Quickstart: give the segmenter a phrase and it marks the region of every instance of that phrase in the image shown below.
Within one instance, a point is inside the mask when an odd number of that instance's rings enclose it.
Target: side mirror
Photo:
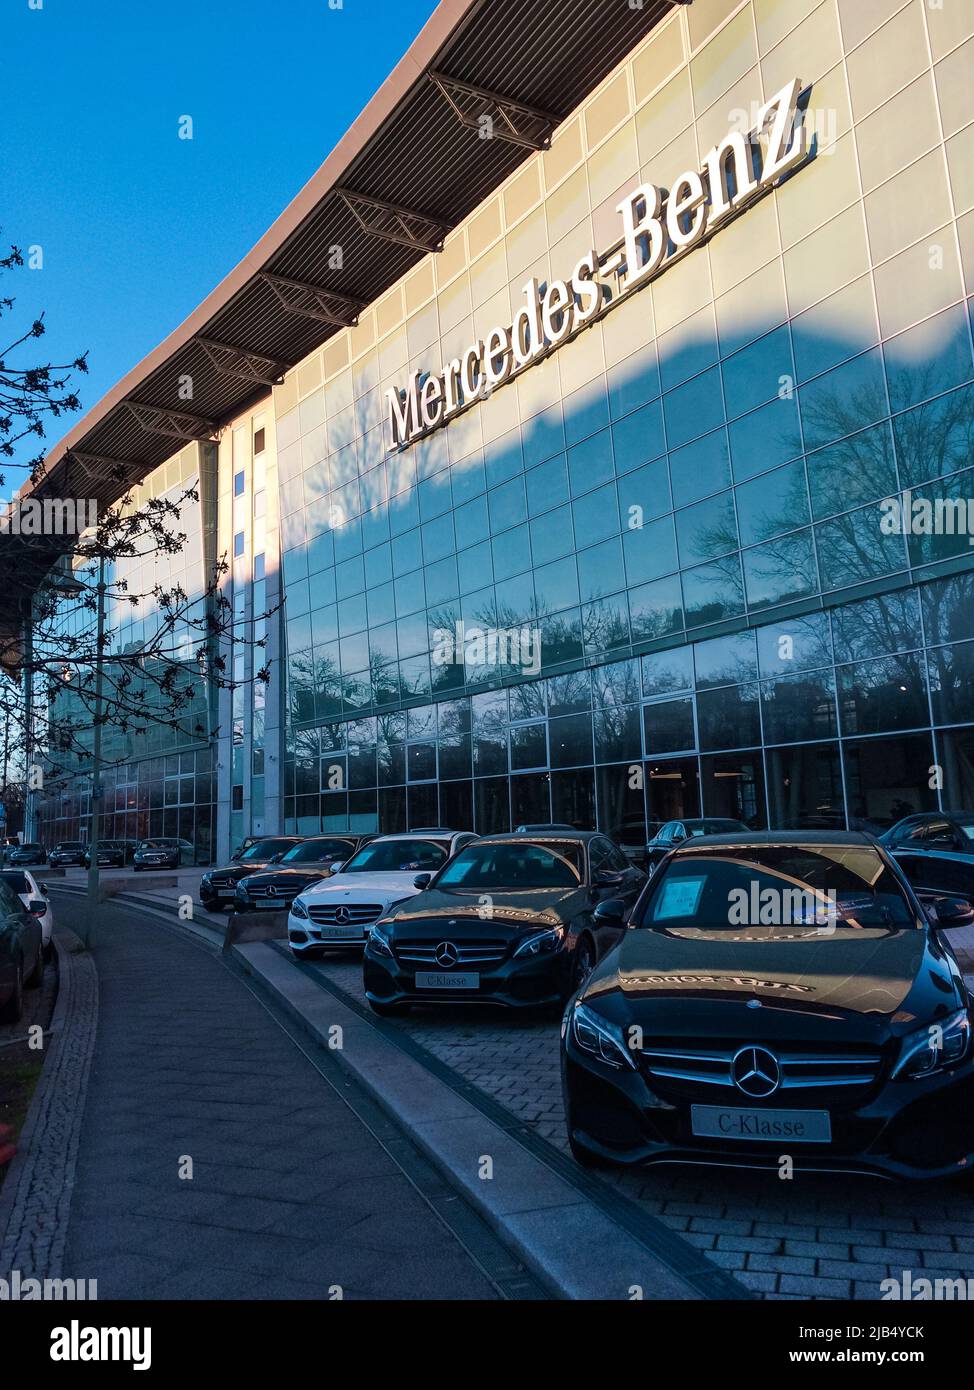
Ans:
[[[944,929],[969,925],[974,921],[974,905],[965,899],[949,898],[941,898],[935,903],[931,903],[928,907],[928,913],[934,925]]]
[[[33,899],[28,902],[28,910],[32,916],[43,916],[47,909],[47,903],[41,899]]]
[[[271,864],[275,864],[280,861],[282,857],[282,853],[278,852],[271,857],[268,862]]]
[[[605,900],[596,907],[593,914],[593,919],[597,925],[618,929],[623,926],[626,910],[626,905],[623,900],[616,898],[611,898]]]
[[[415,888],[419,890],[424,890],[432,880],[433,874],[429,872],[424,872],[415,876],[413,882]]]

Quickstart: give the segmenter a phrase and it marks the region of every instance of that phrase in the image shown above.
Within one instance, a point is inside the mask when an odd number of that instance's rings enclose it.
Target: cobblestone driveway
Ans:
[[[617,1172],[604,1179],[672,1227],[757,1294],[775,1297],[879,1299],[881,1280],[910,1269],[917,1278],[974,1278],[974,1190],[955,1185],[903,1186],[860,1178],[796,1176],[791,1180],[719,1169],[664,1169]],[[552,1144],[567,1150],[559,1077],[557,1021],[443,1007],[415,1012],[393,1024],[468,1082],[474,1085]],[[313,966],[357,1000],[364,1002],[360,960],[339,957]]]

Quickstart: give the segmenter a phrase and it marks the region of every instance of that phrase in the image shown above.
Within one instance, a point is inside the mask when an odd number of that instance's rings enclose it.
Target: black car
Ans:
[[[125,867],[126,859],[126,847],[124,842],[116,841],[100,841],[97,850],[97,863],[99,867]],[[83,861],[85,867],[91,867],[91,850],[90,845],[85,851]]]
[[[958,811],[918,813],[904,817],[879,836],[880,842],[892,850],[908,850],[912,852],[944,851],[966,856],[974,860],[974,813]]]
[[[796,831],[712,837],[685,842],[661,865],[631,912],[618,946],[596,967],[570,1005],[563,1020],[562,1071],[570,1145],[581,1163],[685,1162],[777,1169],[786,1154],[795,1167],[919,1178],[969,1172],[974,1159],[974,1064],[971,1047],[972,999],[942,929],[970,919],[970,904],[941,900],[937,908],[923,906],[890,856],[870,837],[861,833]],[[620,926],[627,915],[623,903],[606,901],[596,913]]]
[[[483,837],[462,849],[435,875],[419,874],[414,882],[423,891],[400,904],[373,926],[364,952],[364,982],[369,1003],[375,1012],[388,1015],[417,1002],[479,1002],[515,1007],[561,1004],[622,931],[602,928],[593,916],[595,907],[606,894],[633,903],[646,879],[605,836],[594,832],[554,832],[540,836],[515,833]]]
[[[86,847],[82,841],[71,841],[57,843],[49,853],[48,862],[52,867],[62,867],[68,865],[83,865],[86,853]]]
[[[748,830],[747,826],[741,821],[729,818],[687,818],[666,822],[654,829],[654,833],[645,846],[644,864],[647,874],[652,874],[659,863],[678,845],[691,838],[704,835],[733,833]]]
[[[20,866],[43,865],[47,863],[47,854],[42,845],[34,842],[28,842],[12,848],[7,857],[7,862],[12,865]]]
[[[243,852],[240,858],[225,866],[209,870],[202,875],[199,892],[202,905],[209,910],[234,910],[237,884],[246,877],[277,863],[289,850],[302,843],[305,837],[291,836],[270,836],[258,840]]]
[[[40,918],[47,909],[47,903],[39,898],[26,905],[10,883],[0,880],[0,1023],[18,1023],[23,1013],[23,989],[39,986],[42,982],[44,965],[43,934]]]
[[[234,904],[236,912],[286,909],[302,890],[326,878],[374,836],[313,836],[295,845],[270,868],[250,873],[237,883]]]
[[[185,863],[192,864],[195,859],[195,848],[192,842],[178,837],[153,837],[139,843],[133,858],[133,870],[138,871],[146,869],[177,868]]]

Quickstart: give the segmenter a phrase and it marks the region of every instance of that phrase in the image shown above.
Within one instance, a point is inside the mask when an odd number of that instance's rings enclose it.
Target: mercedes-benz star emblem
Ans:
[[[456,946],[451,942],[445,941],[437,945],[434,954],[435,961],[441,968],[450,968],[457,964],[459,956]]]
[[[781,1081],[780,1065],[774,1054],[762,1047],[750,1046],[741,1049],[736,1053],[732,1061],[731,1071],[733,1082],[740,1091],[753,1098],[762,1098],[772,1095],[777,1089]]]
[[[277,887],[274,884],[269,885],[267,890],[269,895],[276,896],[278,891]]]
[[[336,909],[335,918],[336,922],[340,924],[346,924],[350,922],[351,918],[351,914],[347,906],[341,905]]]

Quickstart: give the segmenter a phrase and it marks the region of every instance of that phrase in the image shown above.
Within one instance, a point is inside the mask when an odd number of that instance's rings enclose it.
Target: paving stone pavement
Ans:
[[[792,1179],[721,1169],[668,1167],[614,1172],[601,1178],[664,1222],[760,1296],[777,1297],[880,1299],[880,1281],[911,1269],[917,1278],[974,1279],[974,1184],[903,1185],[850,1176],[796,1176]],[[547,1140],[567,1152],[560,1081],[557,1020],[445,1006],[414,1011],[392,1024]],[[312,967],[364,1004],[360,959],[337,955]]]
[[[97,1279],[99,1298],[271,1298],[328,1299],[337,1285],[345,1298],[496,1298],[492,1285],[372,1135],[240,981],[211,952],[131,908],[106,907],[97,950],[100,1001],[97,1038],[80,1141],[64,1263],[66,1277]],[[185,1155],[193,1160],[193,1178],[179,1179]],[[59,909],[70,922],[72,908]]]

